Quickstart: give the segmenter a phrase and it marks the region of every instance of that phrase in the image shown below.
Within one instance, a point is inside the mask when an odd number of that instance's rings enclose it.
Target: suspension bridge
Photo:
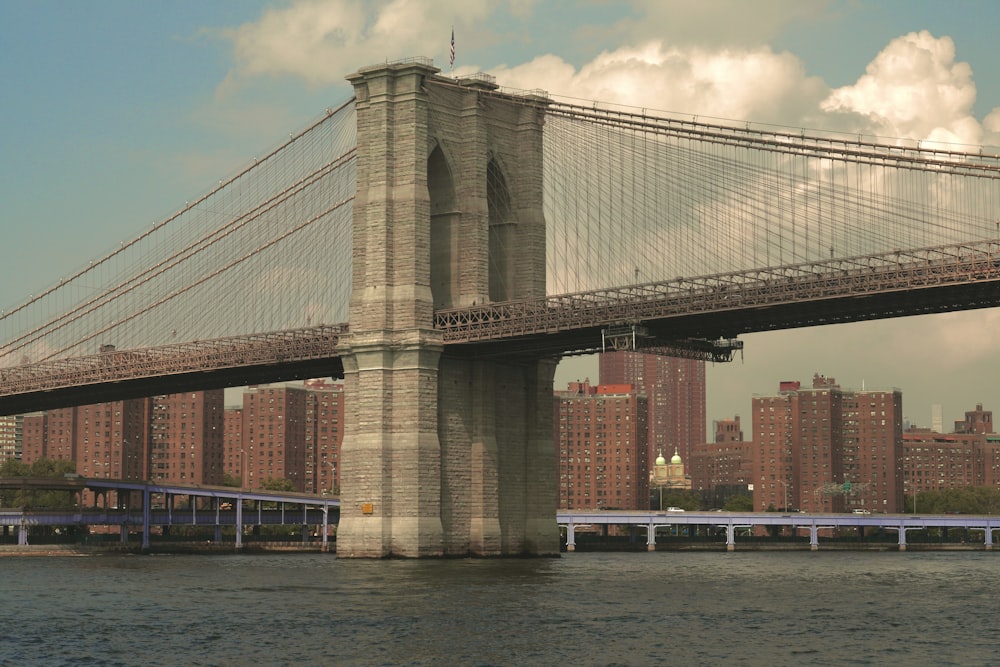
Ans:
[[[0,412],[13,413],[136,396],[323,376],[345,377],[349,404],[342,461],[345,490],[338,550],[350,556],[543,553],[558,552],[555,504],[551,442],[551,377],[559,357],[625,347],[725,362],[741,345],[738,336],[747,332],[1000,306],[1000,156],[986,151],[701,120],[609,105],[565,103],[542,91],[504,91],[488,74],[453,80],[420,58],[361,69],[348,77],[356,94],[166,219],[0,314]]]

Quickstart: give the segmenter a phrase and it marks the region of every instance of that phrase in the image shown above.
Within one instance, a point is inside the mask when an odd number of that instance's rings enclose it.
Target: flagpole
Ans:
[[[454,74],[453,73],[454,69],[455,53],[455,42],[454,29],[453,25],[451,30],[450,53],[450,73]]]

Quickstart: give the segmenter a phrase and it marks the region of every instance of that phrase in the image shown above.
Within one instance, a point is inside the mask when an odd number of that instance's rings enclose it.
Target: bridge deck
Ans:
[[[642,344],[674,348],[674,354],[700,350],[714,360],[724,360],[732,346],[713,351],[713,342],[751,332],[1000,306],[1000,238],[978,242],[677,280],[598,291],[437,311],[433,322],[452,354],[474,353],[479,356],[529,355],[554,356],[601,351],[603,330],[619,324],[642,325],[650,338]],[[336,347],[348,324],[337,324],[271,333],[105,353],[0,369],[0,414],[11,414],[53,408],[80,402],[97,402],[166,393],[327,376],[342,377],[343,369]]]

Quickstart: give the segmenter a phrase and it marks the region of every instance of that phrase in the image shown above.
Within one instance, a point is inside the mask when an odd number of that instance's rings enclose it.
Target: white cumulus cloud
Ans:
[[[834,90],[821,106],[826,112],[855,114],[862,130],[887,137],[916,139],[955,144],[979,144],[983,138],[982,127],[971,112],[977,95],[972,70],[968,63],[955,61],[955,45],[949,37],[935,38],[927,30],[900,37],[892,41],[868,66],[865,73],[854,84]]]
[[[602,53],[578,70],[556,56],[545,54],[525,64],[491,70],[501,84],[515,88],[533,89],[542,88],[554,94],[675,112],[732,119],[752,119],[763,122],[797,122],[827,94],[828,89],[819,78],[807,76],[800,60],[790,53],[774,53],[770,48],[705,50],[697,47],[684,48],[669,46],[659,41],[651,41],[636,47],[628,46]]]
[[[235,67],[232,77],[253,76],[295,76],[317,86],[342,82],[345,74],[364,65],[418,55],[441,56],[446,46],[445,26],[480,21],[490,14],[492,4],[487,0],[464,0],[458,4],[439,0],[301,0],[284,7],[267,9],[259,20],[220,33],[233,43]],[[524,12],[530,9],[529,4],[521,0],[514,3],[514,10]]]

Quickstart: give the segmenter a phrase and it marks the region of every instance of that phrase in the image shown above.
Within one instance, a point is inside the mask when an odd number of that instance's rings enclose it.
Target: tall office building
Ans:
[[[706,386],[705,363],[701,361],[628,351],[604,352],[599,355],[600,385],[632,384],[638,393],[646,397],[648,407],[647,464],[651,466],[661,450],[668,458],[676,450],[684,462],[690,462],[695,445],[706,442]]]
[[[604,385],[592,386],[587,382],[569,383],[567,390],[556,392],[554,404],[555,437],[558,449],[559,507],[563,509],[599,509],[603,508],[648,509],[650,500],[649,489],[648,431],[646,398],[629,385]]]
[[[931,407],[931,428],[934,432],[939,433],[943,432],[943,410],[941,404],[933,404]]]

